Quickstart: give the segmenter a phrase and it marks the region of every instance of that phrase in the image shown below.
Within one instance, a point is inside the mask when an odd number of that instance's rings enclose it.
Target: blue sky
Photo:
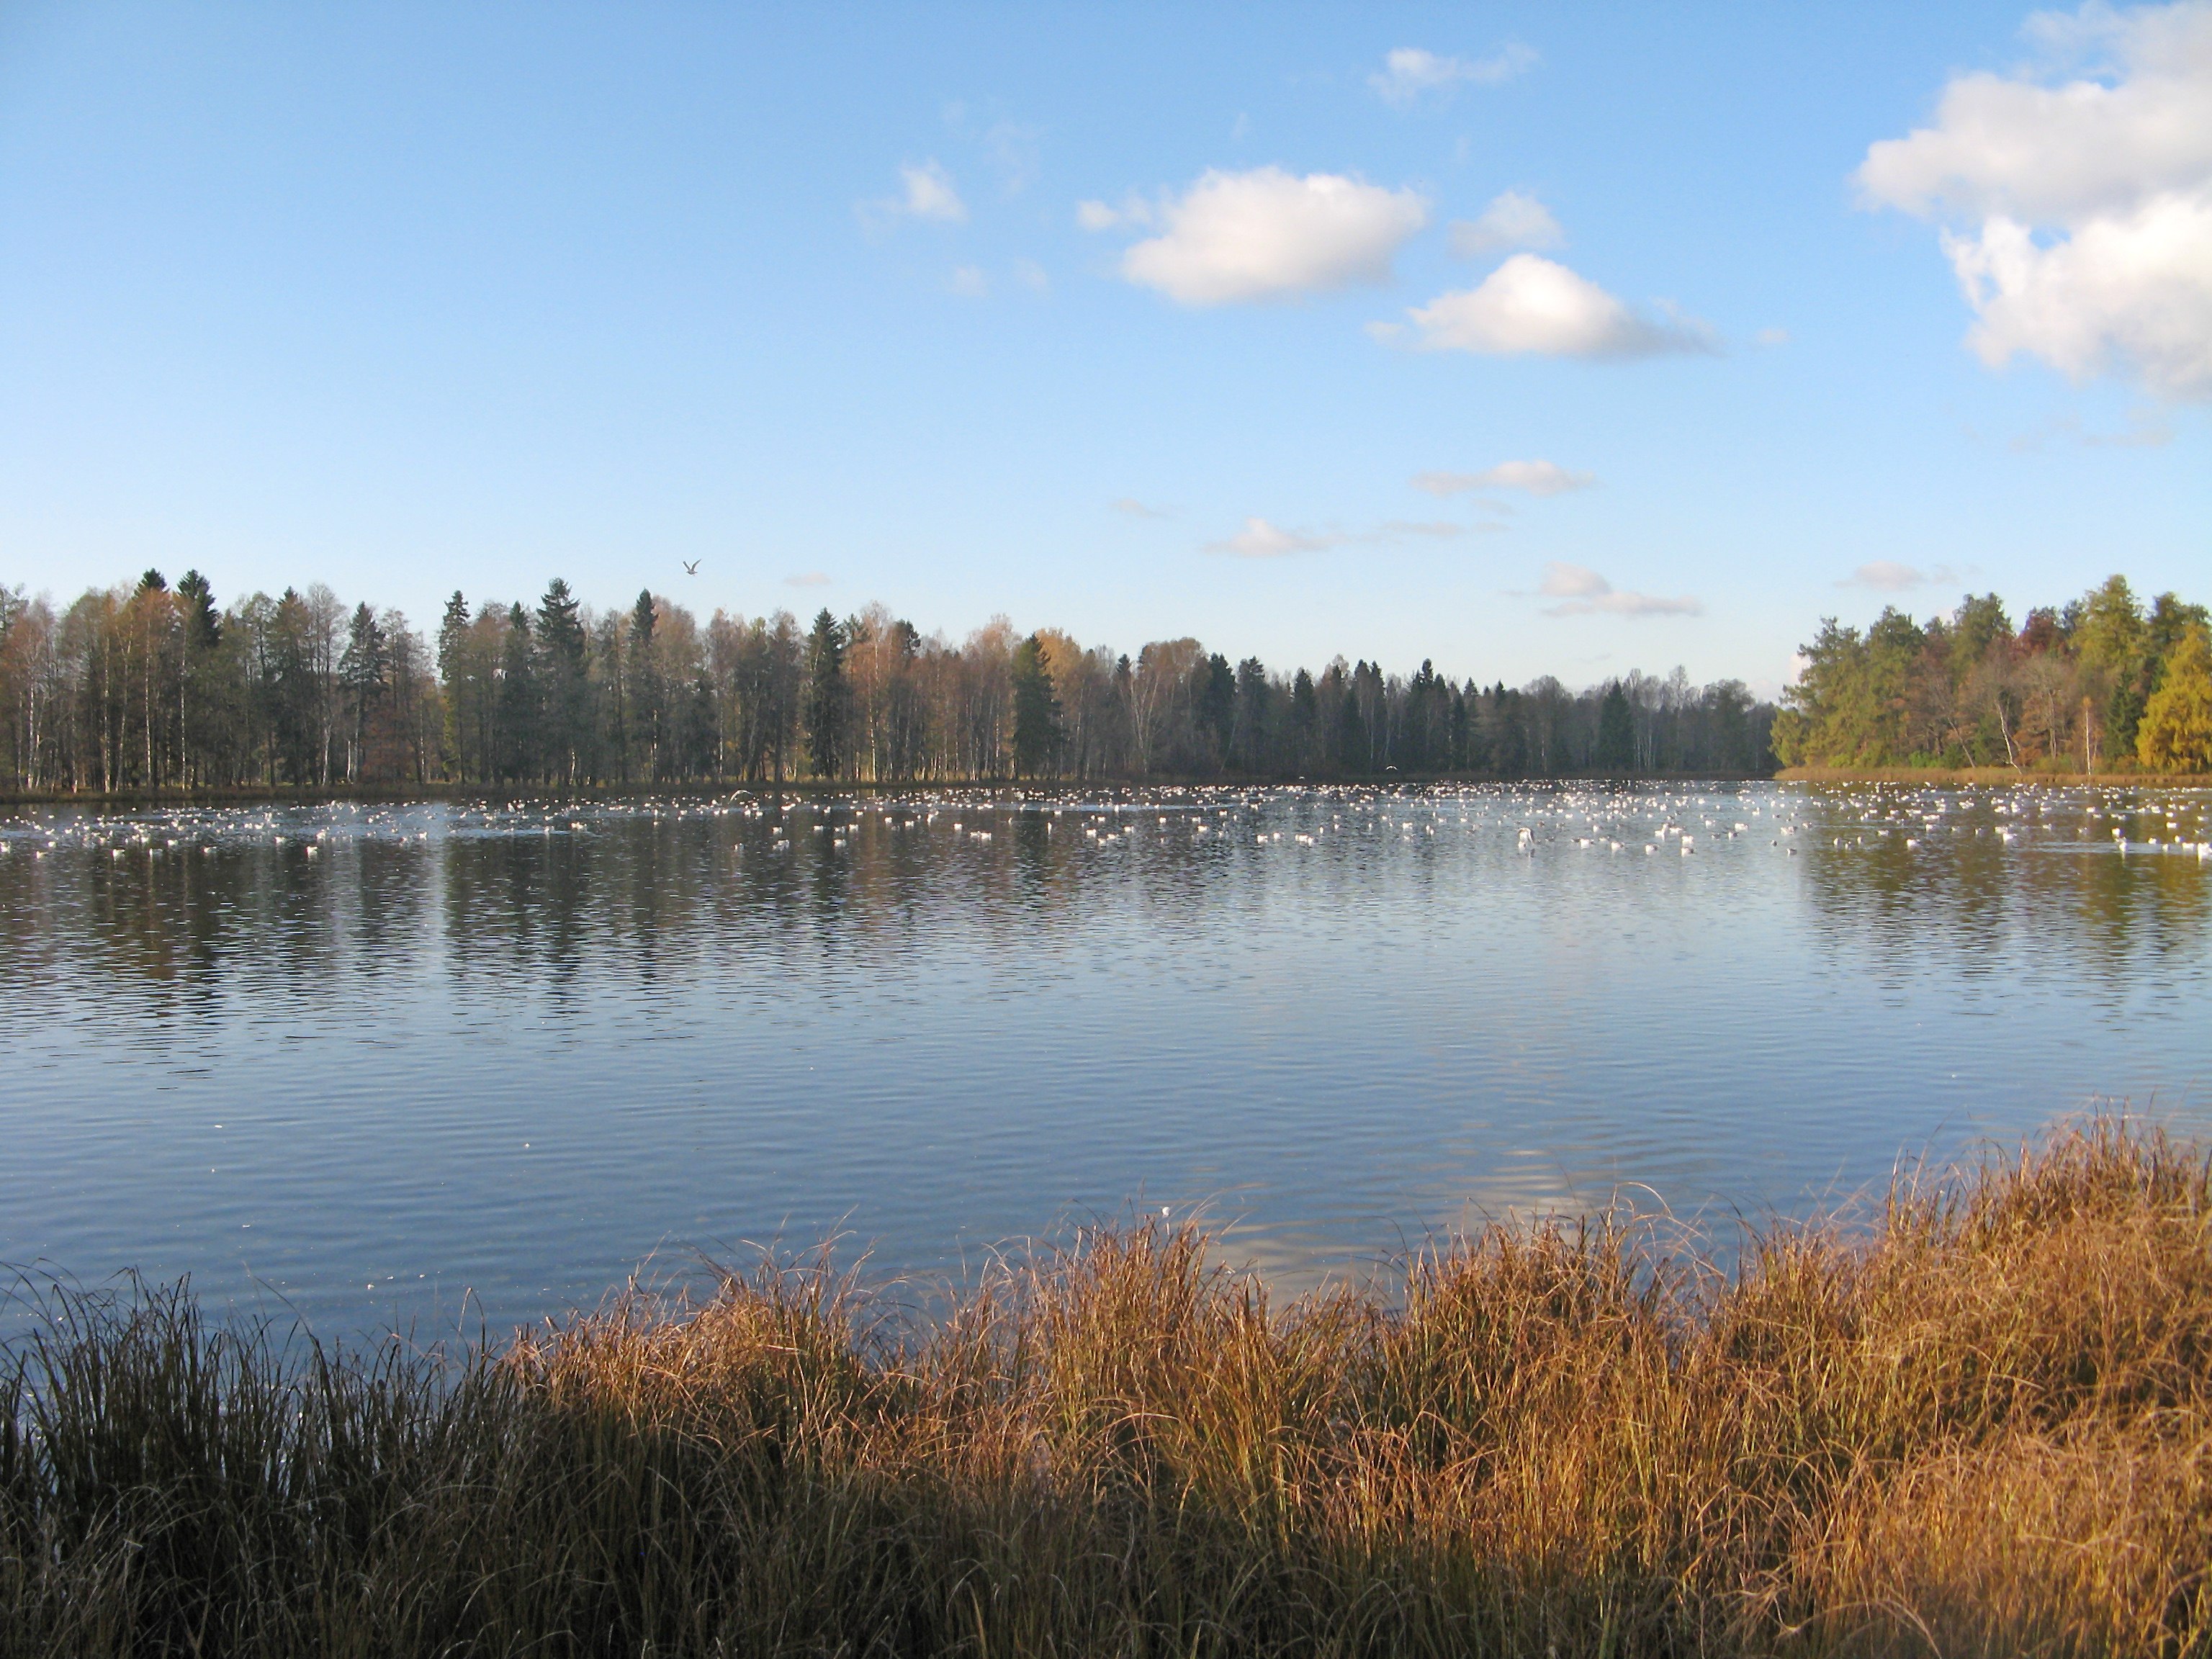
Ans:
[[[1126,649],[1183,632],[1282,669],[1341,653],[1509,681],[1672,666],[1775,688],[1823,613],[1861,622],[1893,600],[1923,614],[1992,586],[2022,610],[2124,569],[2143,586],[2212,594],[2212,13],[2202,5],[2032,19],[2019,4],[1702,9],[1497,7],[14,7],[0,13],[0,581],[54,592],[197,565],[224,597],[316,580],[432,623],[444,594],[530,599],[556,574],[600,605],[652,586],[702,611],[890,606],[956,636],[996,612]]]

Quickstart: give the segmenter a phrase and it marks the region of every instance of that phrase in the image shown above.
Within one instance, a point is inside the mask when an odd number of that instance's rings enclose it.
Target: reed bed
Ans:
[[[207,1320],[183,1289],[46,1297],[41,1330],[8,1351],[0,1437],[0,1651],[83,1655],[1174,1655],[2207,1654],[2212,1646],[2204,1575],[2212,1551],[2212,1170],[2197,1152],[2100,1123],[1947,1179],[1902,1183],[1857,1224],[1770,1230],[1719,1273],[1688,1243],[1615,1217],[1492,1231],[1419,1255],[1386,1282],[1346,1285],[1277,1307],[1257,1279],[1212,1266],[1206,1235],[1163,1224],[1084,1233],[1060,1254],[997,1273],[927,1321],[900,1317],[825,1268],[764,1267],[693,1304],[639,1296],[448,1360],[392,1346],[357,1354]]]

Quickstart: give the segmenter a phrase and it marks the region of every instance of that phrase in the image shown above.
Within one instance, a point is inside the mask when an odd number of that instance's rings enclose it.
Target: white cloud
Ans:
[[[862,204],[863,218],[877,223],[902,217],[936,222],[956,223],[966,222],[969,213],[948,172],[933,159],[900,166],[902,195]]]
[[[1051,283],[1048,275],[1040,264],[1032,259],[1020,258],[1014,262],[1013,273],[1016,281],[1034,293],[1043,294],[1050,291]]]
[[[933,160],[919,165],[908,164],[900,168],[904,190],[903,211],[915,218],[950,222],[963,222],[968,217],[967,209],[957,193],[951,176],[941,165]]]
[[[1620,358],[1713,349],[1710,329],[1694,319],[1671,313],[1655,318],[1640,315],[1609,293],[1562,264],[1528,252],[1510,257],[1474,289],[1448,293],[1408,313],[1420,331],[1420,349],[1462,350],[1491,355],[1531,355]]]
[[[1109,503],[1111,510],[1129,517],[1147,520],[1162,520],[1172,516],[1170,510],[1148,504],[1136,498],[1126,496]]]
[[[1286,530],[1260,516],[1248,517],[1242,530],[1225,539],[1207,544],[1207,550],[1224,552],[1245,558],[1273,558],[1304,551],[1317,551],[1341,544],[1342,536],[1328,534],[1316,535]]]
[[[1703,614],[1703,605],[1692,597],[1665,598],[1615,590],[1607,580],[1593,569],[1576,564],[1556,562],[1547,564],[1539,594],[1561,601],[1545,608],[1544,615],[1557,617],[1604,614],[1630,617]]]
[[[1769,349],[1778,348],[1790,343],[1792,337],[1787,329],[1778,326],[1771,326],[1759,329],[1753,337],[1753,343],[1759,348]]]
[[[1428,222],[1427,204],[1415,190],[1390,190],[1344,176],[1318,173],[1299,178],[1272,166],[1242,173],[1209,170],[1179,198],[1164,198],[1157,210],[1111,209],[1098,202],[1079,206],[1079,222],[1091,228],[1157,222],[1163,233],[1134,245],[1124,253],[1120,269],[1128,281],[1160,290],[1182,304],[1194,306],[1276,300],[1388,280],[1397,249]]]
[[[799,588],[825,586],[832,584],[832,577],[823,573],[817,571],[793,574],[784,579],[785,585]]]
[[[2212,0],[2118,11],[2094,3],[2073,15],[2039,15],[2029,27],[2045,47],[2073,58],[2075,78],[1977,73],[1955,76],[1942,91],[1932,125],[1871,145],[1856,178],[1864,202],[1946,222],[1940,239],[1976,318],[1967,343],[1993,368],[2024,352],[2078,380],[2120,368],[2167,398],[2212,398]]]
[[[1929,572],[1894,561],[1879,560],[1857,566],[1850,576],[1835,584],[1840,587],[1856,587],[1886,592],[1899,592],[1925,586],[1945,584],[1956,580],[1955,574],[1949,566],[1940,566]]]
[[[1490,58],[1469,60],[1437,54],[1420,48],[1398,48],[1385,54],[1384,68],[1368,77],[1370,87],[1389,103],[1400,107],[1411,106],[1432,92],[1447,97],[1462,84],[1496,85],[1528,70],[1540,60],[1534,50],[1519,42],[1509,42]]]
[[[1450,251],[1462,258],[1473,258],[1504,249],[1555,249],[1565,245],[1565,232],[1551,212],[1534,196],[1509,189],[1493,199],[1478,220],[1453,222],[1449,228]]]
[[[990,291],[989,277],[981,268],[973,265],[962,265],[955,269],[948,283],[949,292],[959,296],[969,298],[986,298]]]
[[[2039,356],[2074,380],[2091,379],[2118,361],[2130,365],[2150,391],[2172,398],[2212,398],[2212,188],[2199,197],[2166,195],[2130,211],[2099,216],[2048,245],[2039,242],[2032,227],[2003,216],[1989,220],[1976,235],[1944,233],[1942,241],[1977,318],[1967,342],[1988,367],[1999,368],[2017,353]]]
[[[1226,553],[1243,558],[1267,559],[1350,545],[1373,545],[1395,543],[1410,538],[1448,538],[1497,527],[1486,525],[1468,526],[1446,521],[1389,520],[1370,530],[1351,532],[1336,529],[1311,532],[1286,529],[1261,516],[1248,517],[1243,529],[1229,538],[1206,544],[1206,551]]]
[[[1414,488],[1441,496],[1487,489],[1509,489],[1539,496],[1549,496],[1593,487],[1599,482],[1592,472],[1571,471],[1547,459],[1507,461],[1480,472],[1423,471],[1410,480]]]

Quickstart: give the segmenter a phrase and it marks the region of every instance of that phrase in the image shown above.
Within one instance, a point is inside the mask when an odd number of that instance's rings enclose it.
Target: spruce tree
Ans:
[[[656,603],[649,589],[641,590],[632,610],[628,642],[629,693],[632,730],[647,758],[647,776],[657,780],[660,775],[666,700],[653,647],[658,617]]]
[[[544,763],[550,774],[561,781],[574,782],[580,774],[590,733],[587,637],[580,618],[580,607],[564,580],[556,577],[550,582],[538,612],[538,647],[542,667],[540,696],[544,712],[543,738]]]
[[[1619,777],[1634,770],[1634,727],[1630,705],[1622,683],[1617,679],[1609,683],[1601,701],[1594,761],[1598,770]]]
[[[1062,739],[1060,710],[1038,636],[1033,633],[1018,647],[1012,659],[1014,705],[1014,757],[1017,775],[1043,776],[1052,769]]]
[[[215,650],[221,641],[221,617],[214,602],[211,587],[206,578],[195,569],[187,571],[178,583],[176,592],[180,602],[187,648],[199,653]]]
[[[1318,720],[1318,703],[1315,682],[1308,671],[1302,667],[1296,672],[1291,688],[1290,719],[1290,736],[1292,765],[1302,775],[1315,763],[1315,736]]]
[[[540,703],[529,611],[518,601],[509,607],[501,653],[497,706],[498,774],[511,782],[538,776]]]
[[[468,675],[468,640],[471,619],[469,604],[457,588],[445,605],[437,637],[436,667],[444,695],[444,746],[459,775],[465,779],[471,775],[466,739],[469,725],[464,715],[465,684]]]
[[[364,602],[357,605],[351,619],[348,640],[338,665],[338,684],[345,698],[350,731],[347,781],[357,782],[362,779],[369,722],[386,685],[387,667],[385,635],[371,607]]]
[[[845,629],[826,606],[817,615],[807,641],[807,665],[804,720],[809,758],[816,776],[827,780],[839,777],[848,756],[847,736],[849,716],[850,691],[844,673]]]

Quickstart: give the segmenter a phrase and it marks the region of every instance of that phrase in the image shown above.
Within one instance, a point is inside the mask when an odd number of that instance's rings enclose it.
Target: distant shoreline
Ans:
[[[1077,780],[985,778],[870,781],[788,779],[783,781],[696,779],[653,785],[643,783],[501,787],[449,782],[345,786],[270,786],[186,790],[94,792],[0,792],[0,811],[63,806],[102,809],[167,805],[224,806],[273,804],[307,806],[351,803],[387,805],[458,801],[617,800],[672,796],[698,797],[777,793],[827,797],[896,795],[947,790],[989,790],[1012,793],[1113,792],[1176,788],[1386,787],[1411,784],[1491,784],[1548,785],[1604,782],[1633,785],[1736,784],[1774,781],[1764,774],[1640,774],[1620,777],[1594,772],[1507,779],[1481,773],[1394,773],[1324,777],[1221,775]]]
[[[1824,784],[1903,783],[1936,787],[1972,787],[2033,785],[2055,787],[2200,787],[2212,786],[2212,775],[2137,772],[2060,773],[2017,770],[2006,767],[1953,769],[1901,767],[1863,768],[1792,767],[1776,773],[1775,781]]]
[[[1594,772],[1517,778],[1456,773],[1342,775],[1320,779],[1285,776],[1158,777],[1106,780],[969,779],[883,781],[689,780],[657,786],[641,783],[497,787],[451,782],[214,788],[199,790],[0,793],[0,811],[70,806],[98,810],[164,806],[390,805],[464,801],[621,800],[653,797],[783,793],[805,797],[872,797],[945,790],[990,790],[1013,793],[1111,792],[1195,787],[1268,788],[1297,786],[1372,788],[1413,784],[1510,784],[1526,786],[1606,783],[1630,786],[1735,785],[1762,781],[1829,785],[1901,784],[1942,787],[2038,786],[2053,787],[2212,787],[2212,774],[2161,774],[2143,772],[2052,773],[1995,768],[1848,768],[1793,767],[1771,774],[1640,774],[1620,778]]]

